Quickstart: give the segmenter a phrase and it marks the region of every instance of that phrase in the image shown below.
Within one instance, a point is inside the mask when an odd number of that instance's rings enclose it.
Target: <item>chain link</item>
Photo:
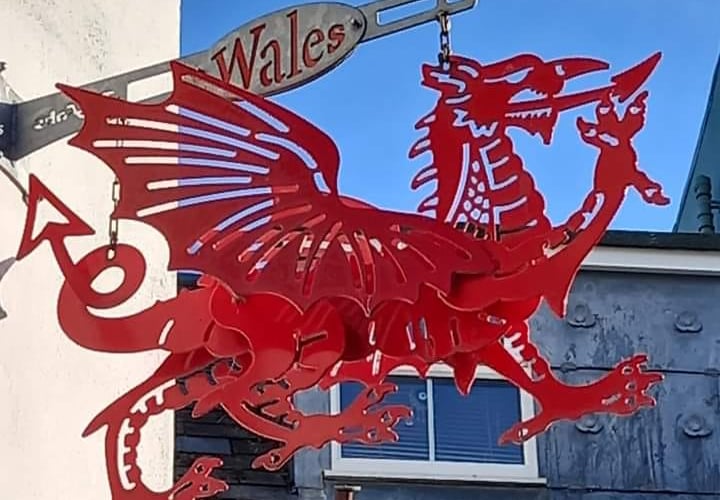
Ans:
[[[108,232],[109,238],[109,246],[107,256],[110,261],[115,257],[118,240],[119,222],[113,215],[119,203],[120,193],[120,183],[118,178],[116,177],[112,185],[112,192],[113,210],[111,213],[109,220]]]
[[[107,255],[108,260],[113,260],[116,254],[116,250],[118,241],[119,225],[119,221],[114,216],[120,200],[120,182],[117,176],[113,180],[111,196],[113,204],[113,208],[109,218],[108,229],[109,243]],[[124,142],[121,138],[116,141],[116,147],[120,148],[124,146]],[[119,119],[123,125],[127,125],[127,119],[123,117]]]
[[[450,57],[452,53],[450,39],[451,22],[450,17],[447,12],[440,12],[438,16],[438,20],[441,29],[440,34],[440,51],[438,55],[439,62],[443,70],[447,71],[450,66]]]

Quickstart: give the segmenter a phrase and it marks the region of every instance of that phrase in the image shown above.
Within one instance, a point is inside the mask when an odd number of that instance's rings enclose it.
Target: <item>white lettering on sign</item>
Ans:
[[[35,130],[43,130],[47,128],[64,122],[74,115],[79,119],[84,119],[84,115],[81,109],[74,103],[69,103],[65,108],[58,110],[52,110],[46,115],[40,116],[34,121],[33,128]]]
[[[84,120],[84,112],[73,102],[69,102],[65,107],[59,110],[52,109],[46,114],[36,118],[33,123],[33,129],[37,131],[44,130],[48,128],[65,122],[72,117],[75,117],[80,120]],[[110,90],[102,92],[102,95],[107,96],[112,96],[116,94],[115,91]]]

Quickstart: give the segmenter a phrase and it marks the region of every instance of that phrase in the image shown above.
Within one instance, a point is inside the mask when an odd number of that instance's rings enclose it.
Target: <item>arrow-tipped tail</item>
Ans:
[[[16,259],[21,260],[37,248],[46,239],[54,248],[58,244],[62,245],[64,239],[71,236],[85,236],[94,234],[94,230],[56,196],[34,175],[30,175],[29,181],[28,212],[21,242]],[[52,208],[64,217],[65,222],[48,222],[36,231],[36,226],[39,204],[43,201],[49,202]]]

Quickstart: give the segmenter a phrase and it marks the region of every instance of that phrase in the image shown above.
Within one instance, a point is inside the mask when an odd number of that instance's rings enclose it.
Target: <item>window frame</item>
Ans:
[[[332,440],[330,447],[331,461],[330,470],[325,471],[325,477],[360,477],[389,479],[471,481],[486,482],[502,482],[545,483],[544,479],[539,476],[537,444],[535,437],[522,444],[524,464],[496,464],[461,462],[406,460],[398,459],[379,459],[345,458],[341,456],[341,444]],[[534,399],[527,393],[519,388],[520,402],[520,414],[523,421],[533,417],[535,413]],[[428,379],[437,378],[450,378],[453,374],[452,369],[443,363],[432,366],[428,373]],[[484,366],[477,366],[475,379],[490,380],[507,380],[493,370]],[[337,414],[340,409],[340,389],[338,384],[330,388],[330,414]],[[391,376],[420,377],[413,368],[404,366],[392,371]],[[429,439],[433,438],[431,429]]]

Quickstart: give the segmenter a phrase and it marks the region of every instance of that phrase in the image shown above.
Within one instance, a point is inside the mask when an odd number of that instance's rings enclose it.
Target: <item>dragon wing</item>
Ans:
[[[303,309],[320,298],[339,296],[352,298],[366,309],[390,299],[414,301],[423,282],[448,293],[454,273],[489,274],[497,267],[485,244],[446,225],[418,215],[387,213],[338,195],[337,184],[339,154],[334,142],[314,125],[277,104],[177,62],[172,64],[174,90],[162,104],[138,104],[63,85],[57,87],[80,105],[85,115],[84,126],[70,143],[99,157],[113,170],[120,183],[120,195],[113,216],[147,222],[166,236],[170,249],[170,269],[196,271],[211,275],[227,284],[238,295],[263,292],[281,294]]]

